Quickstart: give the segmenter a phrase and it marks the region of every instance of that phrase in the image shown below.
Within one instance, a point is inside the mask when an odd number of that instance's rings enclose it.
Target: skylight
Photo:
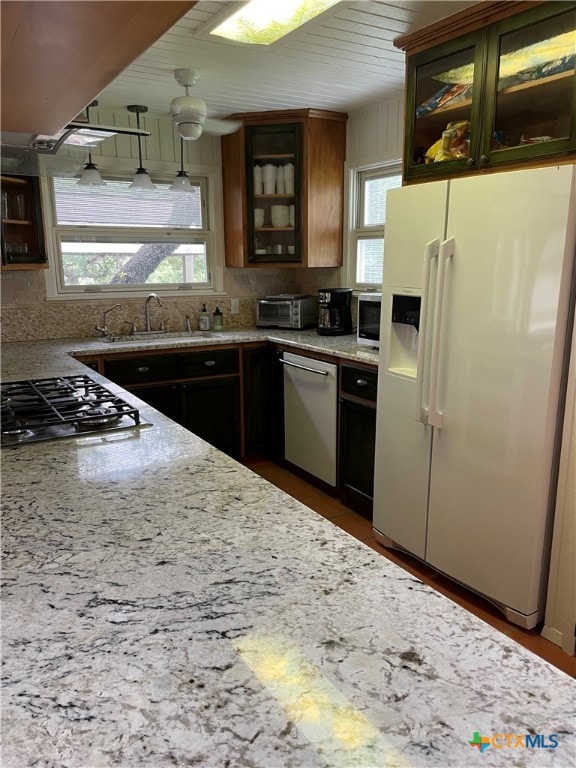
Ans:
[[[264,45],[269,45],[317,16],[336,4],[340,0],[252,0],[209,33],[240,42]]]

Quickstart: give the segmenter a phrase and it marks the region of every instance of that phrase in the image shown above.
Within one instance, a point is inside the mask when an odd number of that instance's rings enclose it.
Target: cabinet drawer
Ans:
[[[191,353],[179,355],[180,377],[196,377],[238,373],[239,371],[239,353],[238,349],[229,349],[227,350],[217,350]]]
[[[347,394],[370,401],[376,402],[377,394],[377,385],[378,375],[377,370],[373,371],[343,365],[341,375],[341,394]]]
[[[168,380],[178,378],[178,355],[155,355],[135,358],[119,359],[110,359],[105,361],[105,375],[113,381],[120,384]]]

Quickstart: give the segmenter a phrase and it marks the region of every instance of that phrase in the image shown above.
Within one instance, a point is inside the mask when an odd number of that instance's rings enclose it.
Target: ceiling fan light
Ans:
[[[136,171],[132,182],[130,185],[129,189],[146,190],[155,190],[156,188],[151,178],[145,168],[139,167]]]
[[[185,171],[179,171],[170,188],[170,192],[193,192],[194,188],[192,185],[190,180]]]
[[[185,140],[195,140],[199,139],[203,131],[203,124],[196,122],[181,122],[175,121],[181,137]]]
[[[171,101],[170,110],[173,117],[186,117],[195,116],[197,122],[204,122],[207,116],[207,106],[204,100],[198,97],[191,96],[188,94],[185,96],[176,97]]]
[[[90,186],[88,187],[106,185],[106,182],[102,178],[100,173],[95,165],[90,161],[86,163],[77,185],[82,186]]]

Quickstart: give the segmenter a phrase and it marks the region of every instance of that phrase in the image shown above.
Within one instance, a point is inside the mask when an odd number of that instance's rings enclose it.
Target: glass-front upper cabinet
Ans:
[[[1,271],[47,268],[48,264],[44,241],[40,210],[39,181],[33,177],[2,175],[0,178],[2,206],[1,233]]]
[[[480,138],[479,130],[483,72],[482,47],[478,42],[477,36],[473,35],[440,46],[434,50],[434,55],[429,51],[411,58],[408,63],[408,86],[407,101],[412,107],[411,117],[405,150],[405,177],[458,171],[472,165],[479,146]]]
[[[576,2],[546,2],[460,37],[408,57],[407,80],[407,124],[404,171],[405,179],[453,174],[508,164],[518,167],[531,160],[554,159],[576,152]]]
[[[486,95],[486,117],[491,116],[491,122],[485,126],[481,163],[490,164],[565,154],[576,149],[575,109],[576,105],[576,3],[555,2],[544,4],[520,16],[507,19],[488,32],[488,65],[487,80],[492,86]]]
[[[301,208],[302,126],[296,122],[276,125],[245,126],[246,154],[246,173],[248,233],[248,258],[250,262],[302,262],[301,241]]]

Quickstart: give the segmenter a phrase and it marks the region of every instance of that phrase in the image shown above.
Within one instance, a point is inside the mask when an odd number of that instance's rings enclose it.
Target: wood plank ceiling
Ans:
[[[404,54],[393,46],[393,40],[400,36],[414,31],[476,3],[456,0],[398,0],[386,2],[380,0],[342,1],[306,25],[270,46],[256,46],[233,43],[209,35],[209,31],[237,3],[202,0],[112,82],[99,96],[101,106],[119,108],[135,102],[146,105],[152,114],[167,114],[171,99],[184,93],[172,75],[176,67],[187,67],[197,70],[201,76],[192,93],[206,100],[210,117],[223,117],[236,112],[307,108],[315,108],[349,112],[381,100],[399,96],[404,90]]]

